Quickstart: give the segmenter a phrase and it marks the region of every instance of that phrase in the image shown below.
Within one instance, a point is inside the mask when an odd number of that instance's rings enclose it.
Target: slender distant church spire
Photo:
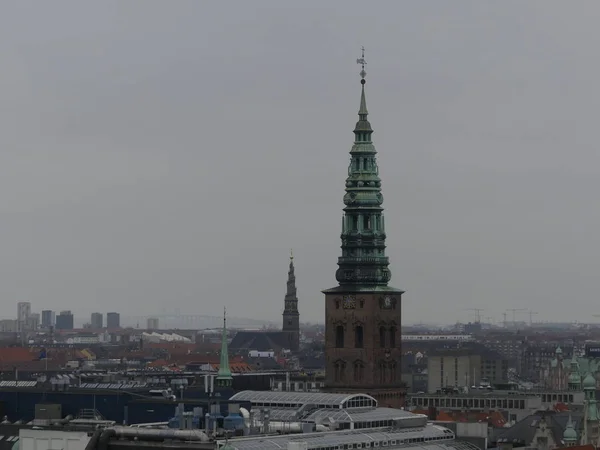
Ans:
[[[295,282],[295,278],[294,259],[292,250],[290,250],[290,260],[288,274],[287,287],[285,299],[285,311],[292,312],[298,312],[297,303],[298,302],[297,295],[297,291]]]
[[[222,338],[220,358],[220,364],[216,379],[218,387],[228,387],[232,385],[232,375],[229,364],[228,345],[228,340],[226,322],[226,310],[224,307],[223,327],[222,334]]]
[[[299,318],[298,303],[295,273],[293,251],[290,251],[290,258],[288,274],[286,294],[284,300],[283,324],[282,331],[288,334],[287,342],[290,349],[295,351],[299,349]]]
[[[391,277],[388,259],[385,255],[385,241],[386,237],[382,203],[381,182],[376,157],[376,151],[372,141],[372,128],[368,118],[365,90],[366,78],[364,51],[363,47],[361,57],[356,62],[361,65],[361,95],[359,111],[359,118],[354,130],[355,137],[354,144],[350,152],[351,158],[346,184],[345,205],[342,226],[342,255],[338,260],[338,268],[336,278],[340,286],[358,285],[363,286],[386,286]]]

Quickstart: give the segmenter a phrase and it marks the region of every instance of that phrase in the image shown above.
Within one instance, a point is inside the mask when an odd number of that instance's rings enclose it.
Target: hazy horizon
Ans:
[[[592,305],[600,263],[600,214],[594,192],[600,191],[597,142],[600,65],[596,58],[598,2],[527,1],[380,2],[213,2],[144,0],[89,2],[5,2],[0,20],[0,50],[3,71],[0,146],[0,213],[4,239],[0,256],[0,295],[5,305],[0,316],[15,316],[17,301],[31,301],[34,311],[71,309],[80,318],[94,311],[118,311],[125,316],[158,314],[166,308],[186,314],[222,315],[223,305],[236,317],[281,321],[290,247],[294,249],[301,321],[324,322],[323,289],[335,286],[345,179],[359,103],[359,47],[366,46],[368,104],[382,180],[392,285],[404,289],[404,323],[473,321],[469,308],[480,308],[497,322],[508,307],[538,310],[535,321],[582,321],[599,312]]]

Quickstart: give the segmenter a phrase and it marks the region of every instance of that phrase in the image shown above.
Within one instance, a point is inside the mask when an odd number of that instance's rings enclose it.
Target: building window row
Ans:
[[[364,325],[356,325],[354,328],[354,348],[364,348]],[[335,326],[335,344],[336,348],[345,348],[345,331],[344,326],[340,324]]]

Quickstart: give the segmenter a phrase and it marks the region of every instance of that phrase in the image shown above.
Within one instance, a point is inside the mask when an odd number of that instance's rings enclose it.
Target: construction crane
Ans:
[[[467,308],[469,309],[465,309],[465,311],[471,311],[475,312],[477,319],[477,323],[481,323],[481,312],[485,311],[485,309],[477,308]]]
[[[529,311],[529,324],[531,328],[533,321],[533,315],[537,315],[538,313],[538,312],[530,310]]]
[[[507,311],[511,311],[512,313],[512,319],[513,327],[516,323],[516,313],[519,312],[523,312],[528,311],[527,309],[519,308],[514,308],[510,309],[507,309]]]

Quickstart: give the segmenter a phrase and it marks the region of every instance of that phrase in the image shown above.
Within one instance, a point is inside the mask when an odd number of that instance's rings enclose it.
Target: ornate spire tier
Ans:
[[[359,118],[354,130],[355,140],[350,152],[351,158],[346,181],[346,193],[343,199],[345,205],[342,223],[342,255],[338,260],[339,268],[336,273],[336,278],[340,286],[358,285],[363,286],[387,286],[392,274],[388,270],[389,261],[385,254],[385,243],[386,237],[383,210],[383,198],[375,148],[372,141],[373,130],[369,121],[365,91],[366,77],[364,53],[363,49],[362,57],[356,61],[362,66],[361,75],[361,94],[359,112]]]

